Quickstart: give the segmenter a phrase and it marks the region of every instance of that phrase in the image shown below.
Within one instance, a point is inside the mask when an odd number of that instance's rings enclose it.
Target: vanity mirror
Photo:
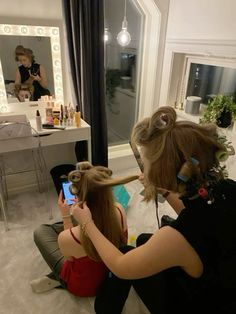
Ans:
[[[20,25],[0,24],[0,112],[8,111],[8,103],[19,103],[23,101],[38,101],[42,95],[50,95],[55,97],[56,101],[63,102],[63,91],[60,42],[59,27],[50,27],[36,26]]]

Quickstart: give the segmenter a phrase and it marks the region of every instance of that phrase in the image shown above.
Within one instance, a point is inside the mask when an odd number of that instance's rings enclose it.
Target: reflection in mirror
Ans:
[[[207,104],[208,100],[215,96],[219,94],[230,96],[236,96],[236,69],[221,66],[217,66],[206,64],[195,63],[191,63],[189,76],[187,89],[186,96],[197,96],[201,97],[202,103]]]
[[[30,36],[14,36],[0,35],[0,58],[1,58],[3,74],[8,103],[27,101],[37,101],[42,95],[55,95],[54,86],[53,72],[52,55],[50,37]]]

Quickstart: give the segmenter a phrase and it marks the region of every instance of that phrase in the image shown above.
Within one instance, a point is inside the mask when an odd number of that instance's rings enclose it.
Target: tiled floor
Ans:
[[[49,272],[49,268],[43,260],[34,244],[32,236],[33,231],[39,224],[49,222],[48,217],[48,213],[46,209],[44,196],[33,190],[16,195],[11,195],[8,205],[8,214],[10,231],[6,232],[4,230],[2,220],[0,223],[0,267],[1,271],[0,282],[0,314],[39,314],[43,313],[54,314],[83,314],[94,313],[93,306],[93,298],[77,298],[66,291],[57,289],[43,294],[34,294],[31,290],[29,283],[31,280],[39,277]],[[142,189],[140,182],[132,182],[126,186],[131,196],[127,215],[128,219],[130,242],[134,241],[135,237],[142,232],[153,232],[157,227],[155,208],[153,204],[149,204],[142,202],[142,196],[139,194]],[[143,314],[148,312],[136,296],[135,292],[132,289],[123,312],[124,314]],[[50,222],[58,221],[60,216],[56,206],[56,194],[52,189],[49,194],[48,202],[53,209],[54,219]],[[160,205],[160,217],[163,213],[174,214],[165,203]],[[136,172],[136,170],[131,170],[131,172]]]

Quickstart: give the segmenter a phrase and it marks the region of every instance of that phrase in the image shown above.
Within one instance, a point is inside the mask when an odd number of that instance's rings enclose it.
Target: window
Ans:
[[[124,16],[124,1],[110,0],[105,0],[105,27],[109,33],[109,39],[106,43],[105,54],[106,86],[106,107],[108,130],[108,141],[109,145],[117,145],[127,143],[130,137],[131,131],[138,117],[139,105],[139,96],[137,90],[140,78],[140,64],[142,29],[142,13],[133,0],[127,0],[127,11],[126,15],[128,23],[128,31],[131,36],[131,40],[130,44],[124,47],[119,45],[116,38],[122,27],[122,23]]]
[[[214,96],[218,94],[222,94],[232,96],[236,96],[236,69],[227,67],[206,64],[198,63],[191,63],[190,68],[187,88],[186,97],[191,96],[197,96],[201,97],[202,103],[207,104],[208,100]]]

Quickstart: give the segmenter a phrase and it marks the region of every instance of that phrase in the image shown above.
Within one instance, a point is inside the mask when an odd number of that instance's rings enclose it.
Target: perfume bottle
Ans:
[[[79,110],[79,106],[77,104],[76,109],[75,115],[74,113],[76,127],[81,127],[81,114]]]
[[[36,113],[36,127],[37,131],[41,131],[42,129],[42,122],[39,110],[37,110]]]

